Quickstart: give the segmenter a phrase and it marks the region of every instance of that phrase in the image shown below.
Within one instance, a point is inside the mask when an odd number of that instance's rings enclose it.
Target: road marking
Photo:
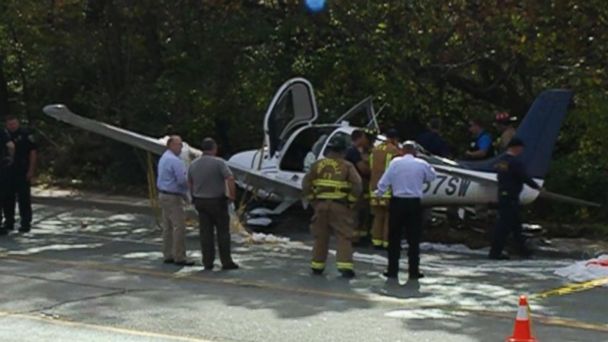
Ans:
[[[542,292],[531,296],[531,299],[542,299],[554,296],[558,296],[567,295],[572,293],[579,292],[591,289],[608,284],[608,277],[604,277],[584,282],[567,284],[567,285],[554,289]]]
[[[196,276],[199,272],[190,274],[178,273],[171,273],[142,268],[104,264],[88,261],[83,261],[85,262],[43,258],[32,256],[3,254],[0,258],[28,261],[34,261],[58,265],[117,272],[124,272],[134,274],[145,275],[172,280],[188,280],[201,283],[206,283],[230,285],[246,287],[251,287],[307,295],[315,295],[337,299],[341,299],[374,302],[388,302],[402,305],[404,300],[395,298],[377,295],[373,296],[361,294],[354,294],[334,292],[314,289],[283,286],[259,281],[231,278],[215,278]]]
[[[532,313],[531,320],[545,325],[561,327],[574,329],[587,330],[599,332],[608,333],[608,324],[593,323],[589,323],[576,320],[557,317],[551,317]],[[481,316],[489,316],[506,319],[515,320],[515,316],[513,313],[494,311],[482,310],[463,308],[454,308],[454,311],[459,311],[471,313]]]
[[[73,321],[52,317],[54,318],[49,317],[27,314],[0,311],[0,318],[5,317],[11,317],[39,321],[56,325],[59,325],[76,328],[83,328],[126,335],[130,335],[151,338],[161,338],[175,341],[196,342],[213,342],[210,340],[185,336],[164,334],[160,333],[108,326]]]
[[[31,256],[0,254],[0,258],[52,264],[56,265],[116,272],[122,272],[149,276],[171,280],[186,280],[201,283],[230,285],[244,287],[251,287],[266,290],[274,290],[294,294],[319,296],[336,299],[371,302],[397,305],[403,309],[436,309],[454,312],[463,312],[478,315],[513,320],[514,316],[513,312],[484,310],[459,306],[453,304],[439,305],[435,304],[425,305],[417,305],[410,303],[405,303],[403,298],[398,298],[379,295],[373,295],[342,293],[305,288],[284,286],[257,281],[229,278],[214,278],[195,276],[198,272],[193,274],[171,273],[142,268],[120,266],[87,261],[83,262],[53,259]],[[533,319],[544,325],[608,333],[608,325],[604,324],[589,323],[565,318],[535,315]]]

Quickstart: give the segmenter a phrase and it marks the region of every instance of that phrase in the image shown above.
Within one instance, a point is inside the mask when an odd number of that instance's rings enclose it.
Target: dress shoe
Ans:
[[[409,275],[409,279],[414,280],[420,279],[425,277],[424,274],[423,274],[419,272],[415,273],[410,273]]]
[[[182,260],[184,261],[178,261],[174,262],[175,265],[182,266],[193,266],[195,263],[192,261]]]
[[[532,250],[528,249],[529,248],[525,248],[520,251],[520,256],[525,259],[527,259],[531,258],[533,254]]]
[[[504,254],[499,254],[501,255],[489,255],[489,259],[494,260],[510,260],[510,257],[508,255]]]
[[[238,264],[234,263],[230,263],[232,264],[224,265],[222,266],[222,270],[232,270],[239,269],[239,268]]]
[[[371,244],[371,240],[368,238],[361,238],[360,240],[352,243],[352,246],[355,247],[366,247],[370,245]]]
[[[312,274],[315,275],[322,275],[324,271],[324,269],[312,269]]]
[[[342,277],[346,279],[351,279],[355,277],[355,272],[352,270],[340,270],[341,276]]]
[[[164,259],[163,262],[165,264],[172,264],[174,263],[174,259],[170,258],[168,259]]]
[[[210,265],[212,266],[204,266],[203,271],[208,272],[212,272],[214,269],[214,265]]]
[[[388,272],[389,271],[383,273],[383,274],[386,278],[391,279],[397,279],[398,277],[398,273],[394,272],[396,273]]]
[[[10,225],[5,224],[3,227],[3,229],[8,230],[6,231],[10,231],[14,230],[14,225],[10,224]]]
[[[27,233],[31,231],[31,228],[28,226],[23,226],[19,228],[19,232],[23,233]]]

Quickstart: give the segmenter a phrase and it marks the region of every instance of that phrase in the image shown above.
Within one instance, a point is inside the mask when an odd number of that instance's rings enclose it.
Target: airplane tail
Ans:
[[[524,141],[525,147],[521,159],[530,175],[535,178],[544,178],[548,171],[552,157],[553,150],[559,134],[562,123],[572,99],[573,92],[569,90],[548,90],[541,93],[533,103],[524,119],[517,130],[516,136]]]
[[[571,90],[548,90],[541,93],[533,103],[524,119],[517,130],[515,136],[523,140],[525,147],[524,152],[520,158],[524,164],[530,176],[536,178],[543,179],[548,172],[554,147],[559,134],[560,128],[569,106],[573,95]],[[488,160],[476,161],[459,161],[459,164],[473,170],[489,172],[495,172],[494,166],[497,160],[501,156],[497,156]]]

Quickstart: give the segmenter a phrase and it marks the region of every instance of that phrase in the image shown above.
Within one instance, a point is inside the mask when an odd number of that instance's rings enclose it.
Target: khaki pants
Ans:
[[[372,213],[374,217],[372,229],[372,244],[376,247],[381,247],[388,248],[388,243],[389,211],[387,206],[372,206]]]
[[[313,255],[311,267],[318,270],[324,270],[329,246],[329,239],[333,231],[337,240],[337,253],[336,257],[338,270],[353,270],[353,251],[352,247],[353,229],[353,215],[351,210],[346,205],[330,201],[320,201],[314,204],[315,212],[311,224],[311,229],[314,239]]]
[[[172,259],[176,262],[185,261],[186,257],[185,238],[185,215],[182,196],[160,193],[159,196],[159,203],[162,210],[162,219],[163,231],[162,235],[163,239],[163,256],[165,260]]]

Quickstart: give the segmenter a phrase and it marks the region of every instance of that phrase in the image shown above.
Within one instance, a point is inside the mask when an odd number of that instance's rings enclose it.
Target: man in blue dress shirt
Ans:
[[[186,260],[185,235],[185,220],[184,201],[187,197],[188,189],[187,176],[186,178],[187,171],[184,163],[179,157],[183,145],[180,136],[174,135],[167,140],[167,149],[161,157],[158,164],[158,171],[157,186],[159,193],[159,202],[162,210],[163,222],[163,251],[164,263],[172,263],[182,266],[191,266],[195,263]]]

